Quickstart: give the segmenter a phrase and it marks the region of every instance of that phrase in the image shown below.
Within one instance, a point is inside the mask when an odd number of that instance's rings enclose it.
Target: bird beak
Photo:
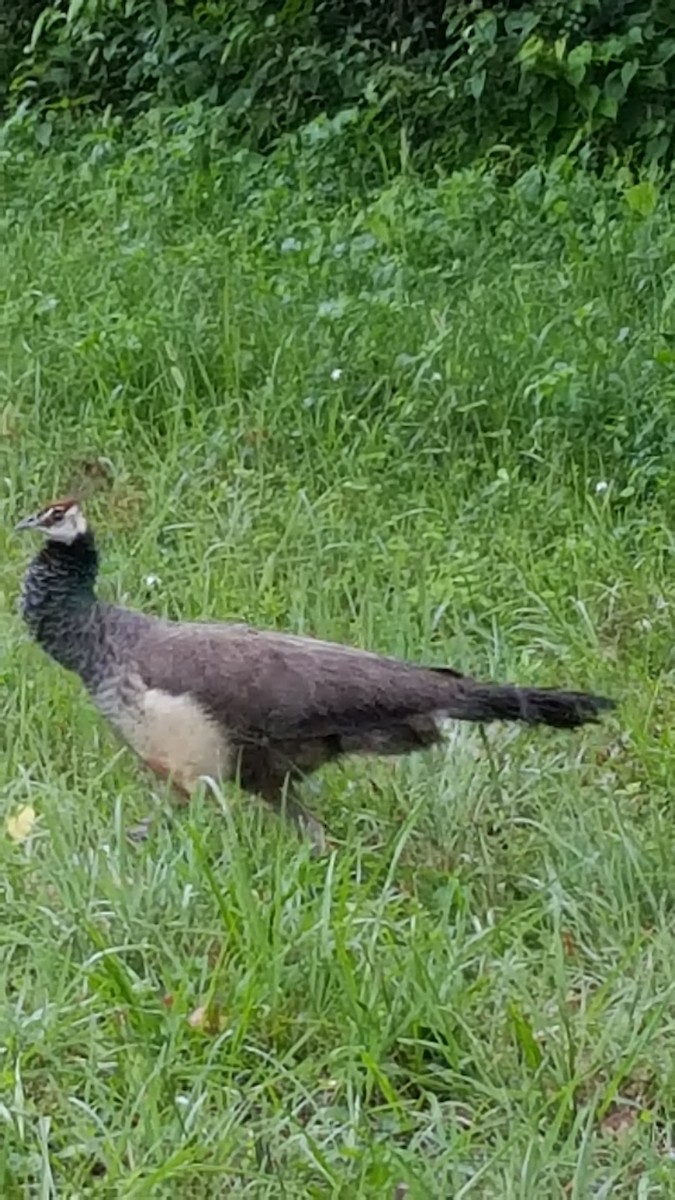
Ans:
[[[39,523],[39,514],[33,514],[24,518],[17,523],[15,527],[15,531],[20,531],[35,528]]]

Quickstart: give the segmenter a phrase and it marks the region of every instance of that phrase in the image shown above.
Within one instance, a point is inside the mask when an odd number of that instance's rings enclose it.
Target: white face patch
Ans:
[[[56,541],[67,544],[72,544],[76,538],[87,531],[87,525],[85,517],[78,505],[74,504],[66,509],[61,516],[54,518],[53,509],[44,514],[41,528],[49,540]]]

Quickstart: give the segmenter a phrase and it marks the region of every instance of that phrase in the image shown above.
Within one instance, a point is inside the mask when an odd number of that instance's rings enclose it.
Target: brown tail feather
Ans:
[[[447,710],[447,716],[456,719],[477,722],[488,722],[494,720],[521,721],[531,724],[542,724],[559,728],[575,728],[586,723],[596,722],[602,712],[614,709],[615,702],[605,697],[579,692],[559,691],[554,689],[522,688],[506,685],[492,685],[466,680],[463,687],[453,696]]]

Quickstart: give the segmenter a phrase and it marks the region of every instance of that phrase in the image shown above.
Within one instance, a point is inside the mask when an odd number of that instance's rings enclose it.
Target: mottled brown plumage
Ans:
[[[22,612],[31,632],[54,659],[79,674],[97,706],[146,764],[189,796],[201,777],[238,778],[243,788],[261,795],[277,808],[284,802],[291,815],[319,841],[322,829],[289,792],[289,785],[328,762],[347,754],[399,755],[428,747],[441,740],[440,722],[447,718],[471,721],[514,720],[571,729],[593,720],[613,702],[585,693],[481,683],[449,668],[427,667],[320,640],[217,623],[171,622],[99,602],[94,593],[98,562],[93,536],[76,501],[55,502],[19,524],[45,533],[47,541],[30,566],[24,585]]]

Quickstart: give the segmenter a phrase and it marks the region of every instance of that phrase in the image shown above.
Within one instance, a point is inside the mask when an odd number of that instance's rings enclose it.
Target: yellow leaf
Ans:
[[[8,836],[15,841],[21,841],[25,840],[30,836],[36,821],[36,812],[32,805],[26,805],[21,808],[13,816],[9,816],[6,820],[5,826]]]
[[[204,1006],[199,1006],[189,1015],[187,1019],[190,1026],[195,1029],[202,1029],[206,1021],[207,1011]]]

